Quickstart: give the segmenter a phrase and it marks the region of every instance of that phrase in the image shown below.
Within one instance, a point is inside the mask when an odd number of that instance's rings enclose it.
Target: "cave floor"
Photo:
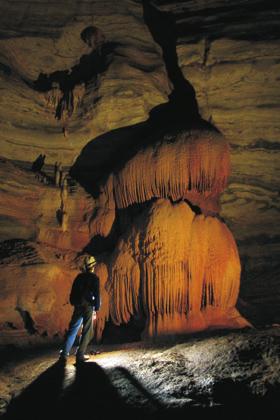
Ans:
[[[57,418],[94,418],[98,416],[105,418],[132,416],[136,419],[159,419],[172,416],[179,418],[201,418],[210,413],[216,418],[245,419],[253,419],[267,417],[267,413],[280,408],[280,326],[260,330],[252,329],[228,332],[220,331],[197,334],[175,341],[166,340],[155,343],[145,343],[141,342],[98,346],[101,353],[93,356],[80,367],[75,366],[75,357],[71,355],[65,365],[58,361],[58,351],[51,349],[34,349],[28,354],[24,351],[16,357],[11,356],[1,362],[0,396],[1,416],[10,419],[50,419],[53,415]]]

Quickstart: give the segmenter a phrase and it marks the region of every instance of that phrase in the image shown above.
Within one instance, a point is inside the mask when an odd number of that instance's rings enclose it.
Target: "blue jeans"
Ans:
[[[62,345],[61,355],[68,356],[72,347],[74,343],[79,330],[81,326],[83,327],[78,349],[77,352],[77,356],[80,357],[84,355],[86,351],[88,344],[92,337],[92,322],[93,308],[88,305],[77,305],[74,309],[73,313],[66,336],[63,346]]]

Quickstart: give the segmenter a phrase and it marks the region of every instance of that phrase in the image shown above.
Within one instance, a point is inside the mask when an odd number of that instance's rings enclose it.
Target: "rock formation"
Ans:
[[[258,323],[279,322],[279,244],[279,230],[276,221],[279,217],[279,135],[280,131],[279,116],[280,91],[278,82],[280,41],[279,22],[280,18],[279,9],[273,2],[254,1],[256,0],[227,2],[215,0],[205,3],[199,0],[178,2],[153,0],[153,2],[161,11],[172,15],[177,38],[176,45],[179,66],[184,76],[192,85],[195,91],[200,113],[204,119],[212,122],[225,136],[229,142],[231,151],[232,171],[227,188],[221,198],[221,214],[227,222],[237,240],[243,268],[242,273],[240,308]]]
[[[198,130],[190,131],[185,130],[172,135],[166,135],[161,141],[142,149],[121,168],[110,176],[101,196],[106,192],[107,200],[103,200],[103,209],[97,212],[94,220],[96,227],[91,234],[96,235],[108,236],[114,223],[118,223],[121,210],[126,215],[121,225],[121,233],[108,264],[108,290],[110,298],[110,315],[116,324],[128,323],[131,317],[137,316],[146,320],[146,325],[143,336],[150,337],[185,333],[210,328],[237,328],[249,325],[239,314],[235,307],[239,291],[240,273],[240,263],[237,248],[231,233],[226,226],[218,217],[219,197],[226,185],[229,169],[229,150],[223,137],[215,131]],[[133,206],[140,205],[137,216],[133,216]]]
[[[151,108],[167,100],[170,89],[161,55],[160,47],[154,42],[142,18],[143,13],[141,3],[129,0],[121,0],[118,4],[113,0],[107,2],[92,0],[81,6],[74,0],[55,6],[47,6],[39,2],[35,4],[27,0],[15,8],[5,2],[0,5],[0,19],[1,37],[0,42],[1,130],[1,154],[10,159],[33,161],[38,155],[38,144],[41,151],[47,155],[50,164],[58,160],[67,166],[71,165],[83,146],[91,139],[112,129],[132,124],[146,119]],[[63,134],[59,103],[63,105],[70,94],[73,100],[73,112],[66,125],[67,139]],[[100,44],[104,44],[101,53],[102,60],[98,59]],[[97,72],[100,77],[96,80]]]
[[[0,106],[1,170],[1,214],[0,225],[1,249],[14,247],[13,261],[5,275],[5,282],[25,275],[20,270],[34,269],[32,259],[25,262],[16,256],[18,240],[44,254],[42,266],[54,273],[68,272],[65,278],[78,268],[76,255],[87,251],[100,253],[100,273],[105,301],[121,292],[116,287],[118,277],[128,281],[127,273],[131,271],[136,283],[128,285],[130,300],[115,313],[111,305],[112,318],[118,323],[137,317],[161,312],[159,302],[143,303],[135,288],[143,281],[143,271],[152,276],[144,256],[131,254],[131,247],[137,249],[140,240],[145,250],[155,247],[181,225],[180,211],[193,219],[192,223],[181,223],[187,234],[180,246],[188,253],[187,238],[195,243],[202,241],[207,249],[214,229],[221,245],[225,242],[238,279],[239,261],[234,252],[236,246],[227,225],[237,241],[242,266],[240,297],[237,304],[242,314],[256,325],[279,323],[279,234],[276,220],[279,215],[278,185],[279,181],[279,90],[278,86],[279,60],[279,8],[271,1],[255,0],[228,2],[213,0],[206,5],[204,1],[114,0],[91,0],[78,6],[76,0],[69,0],[66,7],[27,0],[16,5],[5,1],[0,3]],[[139,233],[152,224],[155,230],[164,213],[171,220],[164,233],[155,238]],[[15,315],[22,317],[13,306],[11,318],[6,311],[2,325],[15,335]],[[166,323],[159,318],[146,324],[146,335],[166,329]],[[109,300],[97,324],[99,338],[109,317]],[[46,157],[43,169],[34,174],[29,170],[39,154]],[[182,331],[186,330],[179,315],[173,323]],[[197,257],[192,254],[187,258],[198,266]],[[193,289],[190,283],[187,295],[192,301]],[[201,152],[210,158],[199,161],[197,157]],[[237,281],[233,289],[234,301],[239,286]],[[231,175],[227,163],[229,150],[231,158]],[[229,141],[229,148],[218,131]],[[199,236],[203,229],[205,244]],[[140,289],[148,298],[150,291]],[[57,161],[56,177],[52,169]],[[206,317],[200,317],[200,329]],[[122,273],[119,265],[128,267]],[[219,159],[222,171],[217,172]],[[35,323],[34,329],[43,332]],[[33,311],[27,310],[33,320]],[[8,263],[5,256],[3,268]]]
[[[93,204],[91,197],[86,194],[82,188],[73,185],[68,194],[65,194],[65,189],[55,185],[55,178],[48,177],[49,184],[42,183],[33,172],[20,169],[7,160],[2,159],[0,163],[0,173],[2,189],[0,194],[1,210],[0,241],[1,267],[0,294],[1,315],[0,322],[1,337],[0,344],[15,343],[22,345],[44,341],[62,336],[68,323],[71,311],[68,300],[70,287],[79,269],[79,261],[74,262],[78,253],[90,240],[88,225],[92,212]],[[66,224],[65,212],[69,218]]]

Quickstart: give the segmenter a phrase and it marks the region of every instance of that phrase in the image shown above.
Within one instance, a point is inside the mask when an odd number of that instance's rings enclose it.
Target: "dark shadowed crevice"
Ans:
[[[5,327],[7,327],[7,329],[13,330],[17,330],[17,327],[11,322],[8,321],[4,323]]]
[[[160,11],[152,4],[150,0],[143,0],[143,17],[154,40],[162,49],[163,55],[163,59],[165,63],[168,76],[173,85],[174,89],[169,97],[170,105],[178,116],[190,120],[196,120],[200,118],[196,96],[194,88],[184,76],[178,64],[178,58],[176,48],[177,40],[176,23],[172,13]]]
[[[186,199],[184,199],[184,202],[186,202],[193,212],[197,215],[203,214],[202,213],[202,211],[200,207],[199,206],[192,203],[190,203],[192,202]]]
[[[38,332],[34,325],[36,325],[35,324],[29,312],[19,307],[16,307],[16,309],[19,313],[24,323],[24,326],[27,331],[30,335],[34,335],[34,334],[38,333]]]
[[[54,82],[58,83],[62,91],[73,89],[75,85],[82,83],[82,82],[87,83],[93,79],[98,74],[106,70],[108,66],[108,54],[112,52],[114,47],[111,43],[106,43],[101,50],[93,50],[90,54],[84,55],[81,57],[78,64],[69,69],[61,71],[56,71],[49,74],[41,73],[36,81],[34,81],[33,86],[36,90],[44,92],[50,90]]]
[[[0,266],[5,264],[12,260],[16,255],[20,255],[23,261],[21,265],[24,266],[26,265],[31,266],[29,265],[43,264],[44,262],[42,258],[39,254],[36,248],[30,241],[23,239],[10,239],[0,242]]]
[[[264,9],[263,1],[259,0],[235,0],[237,1],[214,2],[202,3],[193,9],[186,4],[182,11],[179,11],[177,15],[177,30],[179,36],[186,37],[186,25],[188,28],[188,38],[190,42],[194,42],[209,36],[211,41],[225,37],[231,39],[238,40],[259,41],[274,40],[279,39],[280,35],[279,16],[280,11],[278,3],[273,0],[266,0]],[[162,3],[156,0],[157,5]],[[270,21],[269,25],[263,23]],[[256,31],[256,24],[259,29]]]
[[[95,94],[91,101],[97,101],[97,93],[99,85],[99,76],[106,71],[110,64],[115,47],[115,43],[110,42],[106,42],[103,33],[96,27],[91,26],[84,29],[80,34],[81,38],[92,50],[89,54],[82,55],[78,63],[69,69],[55,71],[49,74],[41,73],[36,81],[25,81],[31,88],[44,93],[50,92],[49,96],[47,100],[49,106],[54,107],[54,115],[57,120],[63,120],[71,117],[75,109],[76,104],[81,100],[87,90],[93,90]]]

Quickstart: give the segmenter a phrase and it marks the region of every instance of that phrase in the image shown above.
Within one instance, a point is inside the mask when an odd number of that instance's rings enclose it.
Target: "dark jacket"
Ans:
[[[88,305],[92,306],[95,311],[98,311],[100,307],[100,294],[99,279],[97,275],[93,273],[89,272],[81,273],[76,277],[73,283],[70,295],[70,301],[71,305],[75,306],[82,305],[88,306]]]

